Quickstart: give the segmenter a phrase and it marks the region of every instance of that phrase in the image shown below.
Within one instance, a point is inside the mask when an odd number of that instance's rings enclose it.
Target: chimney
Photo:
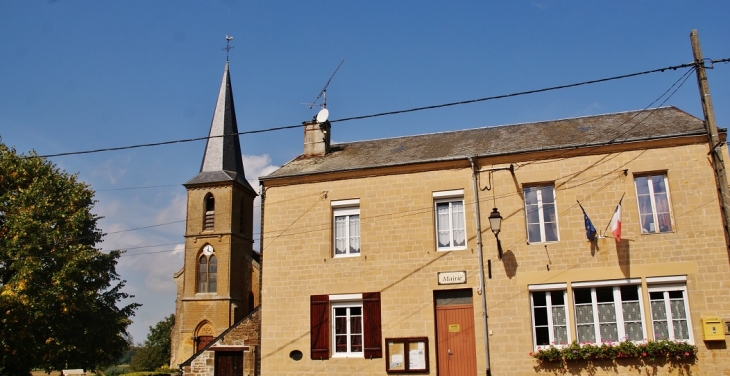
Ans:
[[[324,156],[330,151],[330,134],[331,124],[327,121],[320,123],[315,120],[310,122],[305,122],[304,135],[304,151],[303,156],[307,157]]]

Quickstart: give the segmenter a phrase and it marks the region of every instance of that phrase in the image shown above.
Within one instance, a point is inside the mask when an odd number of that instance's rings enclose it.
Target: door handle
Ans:
[[[453,355],[451,351],[449,350],[451,349],[447,349],[448,356],[449,356]]]

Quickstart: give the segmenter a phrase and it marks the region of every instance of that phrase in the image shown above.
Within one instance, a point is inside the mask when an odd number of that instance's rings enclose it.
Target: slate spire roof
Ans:
[[[255,192],[245,178],[241,150],[238,133],[232,89],[231,85],[228,60],[226,62],[223,77],[210,128],[209,137],[207,141],[199,174],[184,184],[188,185],[236,181],[248,189]]]

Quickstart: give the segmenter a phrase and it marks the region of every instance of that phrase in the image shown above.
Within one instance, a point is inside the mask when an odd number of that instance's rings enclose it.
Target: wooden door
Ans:
[[[464,299],[459,299],[448,301],[443,305],[439,305],[437,296],[436,316],[438,376],[474,376],[477,372],[473,305],[471,303],[471,294],[469,294],[469,303],[464,304]]]
[[[223,352],[225,351],[219,351],[215,353],[215,376],[243,376],[243,352],[239,351]]]

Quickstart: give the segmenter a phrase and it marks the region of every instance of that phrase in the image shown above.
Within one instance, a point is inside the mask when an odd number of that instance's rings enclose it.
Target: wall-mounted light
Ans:
[[[501,243],[498,237],[498,235],[501,230],[502,217],[497,208],[495,207],[489,216],[489,220],[491,229],[494,234],[497,241],[498,253],[498,257],[501,261],[502,257],[502,252]]]

